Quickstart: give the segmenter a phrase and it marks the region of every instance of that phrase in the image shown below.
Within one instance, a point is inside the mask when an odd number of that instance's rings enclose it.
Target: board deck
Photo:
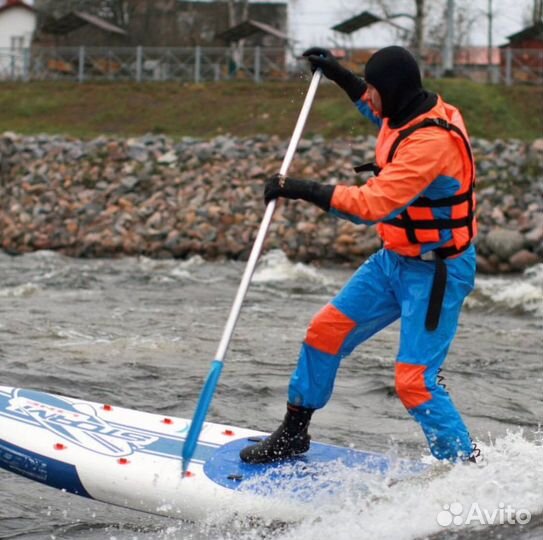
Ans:
[[[360,489],[364,489],[363,482],[367,475],[393,475],[398,478],[417,475],[425,470],[426,466],[417,462],[390,458],[383,454],[361,451],[315,442],[307,453],[284,462],[267,465],[248,465],[239,460],[239,451],[248,443],[248,438],[263,437],[266,433],[227,425],[205,423],[187,476],[181,478],[181,454],[190,423],[187,419],[169,417],[32,390],[0,386],[0,467],[38,482],[82,496],[123,507],[185,519],[200,520],[214,516],[243,515],[290,521],[302,518],[310,505],[320,498],[331,497],[341,489],[342,481],[346,476],[360,478]]]

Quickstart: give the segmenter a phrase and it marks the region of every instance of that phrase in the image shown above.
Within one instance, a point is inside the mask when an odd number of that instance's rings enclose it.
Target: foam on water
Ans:
[[[261,258],[252,279],[252,283],[269,283],[287,281],[292,281],[309,282],[314,284],[329,285],[332,281],[316,268],[302,263],[292,263],[283,251],[279,250],[271,250]]]
[[[521,277],[501,276],[495,277],[477,276],[475,291],[466,299],[466,308],[471,309],[478,309],[486,311],[507,311],[517,314],[527,314],[539,317],[543,316],[543,264],[538,264],[526,270]],[[324,286],[328,288],[341,286],[342,282],[333,279],[317,268],[309,265],[291,262],[282,250],[273,250],[262,256],[252,280],[255,284],[273,284],[279,282],[291,281],[301,285],[307,284]]]
[[[479,465],[467,464],[450,465],[434,462],[428,473],[396,482],[392,480],[394,473],[385,476],[373,475],[331,464],[329,471],[319,471],[320,483],[341,484],[341,489],[315,500],[308,506],[306,515],[300,523],[279,527],[270,522],[258,525],[242,520],[238,523],[228,522],[227,526],[220,523],[220,516],[214,515],[211,522],[199,526],[199,533],[187,535],[186,527],[164,529],[160,537],[167,539],[211,537],[215,538],[251,540],[261,539],[290,540],[313,540],[317,538],[333,538],[337,540],[394,539],[407,540],[425,537],[436,533],[474,530],[489,526],[488,517],[494,515],[494,525],[500,525],[500,510],[509,507],[519,516],[535,518],[543,513],[543,500],[541,496],[543,481],[543,432],[539,431],[528,436],[521,431],[508,433],[492,442],[477,441],[485,458]],[[453,510],[461,509],[461,513],[456,513],[457,522],[442,526],[444,514],[454,503]]]
[[[524,509],[534,514],[542,513],[541,486],[543,479],[543,448],[540,443],[530,442],[519,432],[509,434],[493,443],[479,443],[486,460],[481,466],[461,465],[438,470],[435,477],[424,477],[420,480],[411,480],[387,486],[386,482],[369,484],[370,494],[361,501],[357,493],[345,493],[337,503],[326,508],[320,507],[313,518],[307,520],[284,536],[285,540],[298,540],[314,538],[317,533],[321,537],[333,536],[335,540],[372,538],[377,539],[411,539],[443,531],[437,520],[437,516],[448,504],[460,503],[466,514],[472,504],[477,503],[480,507],[491,511],[499,508],[500,504],[510,505],[517,510]]]
[[[526,270],[521,278],[499,277],[487,277],[479,276],[476,281],[476,288],[473,294],[468,298],[466,303],[468,307],[485,307],[491,309],[504,308],[510,311],[530,314],[543,317],[543,264],[539,264]]]
[[[0,288],[0,297],[23,297],[23,298],[32,296],[41,292],[43,289],[34,283],[30,282],[24,284],[12,287]]]

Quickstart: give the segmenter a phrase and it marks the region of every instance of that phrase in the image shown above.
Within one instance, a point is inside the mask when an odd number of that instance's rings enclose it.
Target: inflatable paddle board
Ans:
[[[280,463],[265,465],[248,465],[239,460],[239,451],[254,438],[266,436],[263,432],[205,422],[187,476],[181,478],[181,455],[190,420],[158,415],[31,390],[0,386],[0,468],[61,490],[107,503],[152,513],[196,521],[211,517],[238,515],[293,522],[307,514],[310,506],[337,494],[346,478],[358,478],[362,490],[369,476],[384,475],[400,478],[417,475],[427,468],[420,463],[389,458],[383,454],[366,452],[314,442],[307,453]]]

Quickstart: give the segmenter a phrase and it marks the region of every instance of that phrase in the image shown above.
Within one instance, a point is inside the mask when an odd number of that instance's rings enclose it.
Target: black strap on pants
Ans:
[[[434,331],[438,327],[447,281],[447,267],[444,259],[436,254],[435,261],[435,267],[429,302],[425,322],[425,326],[428,331]]]
[[[438,326],[447,283],[447,267],[445,259],[453,255],[458,255],[466,250],[470,245],[469,240],[463,247],[457,248],[453,246],[437,248],[433,251],[435,264],[435,268],[425,322],[425,326],[428,331],[434,331]]]

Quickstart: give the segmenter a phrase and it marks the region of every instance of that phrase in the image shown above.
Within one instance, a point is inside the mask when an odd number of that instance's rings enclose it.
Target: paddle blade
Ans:
[[[221,374],[223,366],[223,361],[215,360],[211,363],[211,368],[201,393],[199,399],[189,430],[187,437],[182,450],[182,472],[184,476],[187,471],[195,451],[202,427],[212,400],[214,392]]]

